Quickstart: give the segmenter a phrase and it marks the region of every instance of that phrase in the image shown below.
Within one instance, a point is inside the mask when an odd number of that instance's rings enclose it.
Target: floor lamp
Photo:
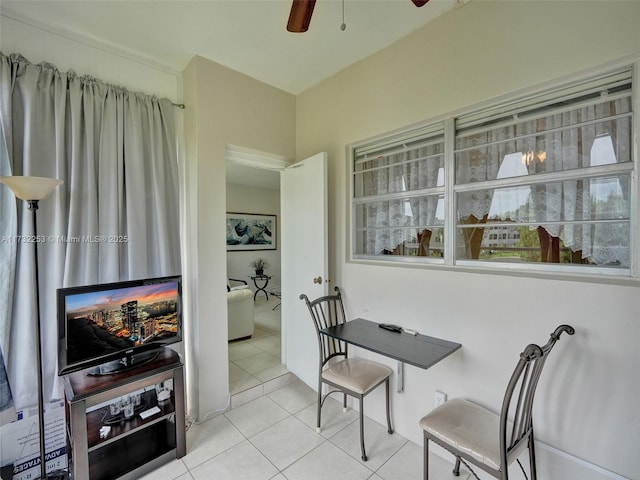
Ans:
[[[61,180],[50,178],[26,176],[5,176],[0,178],[0,182],[7,185],[18,199],[25,200],[28,205],[28,209],[32,212],[33,230],[34,239],[37,239],[37,231],[36,212],[38,208],[39,201],[46,199],[55,188],[63,183]],[[37,378],[39,425],[40,463],[40,479],[55,478],[66,478],[66,472],[57,472],[48,477],[46,473],[45,440],[44,413],[44,405],[42,381],[42,353],[40,319],[39,290],[38,261],[38,242],[34,240],[34,257],[35,277],[34,288],[36,315],[36,334],[38,374]]]

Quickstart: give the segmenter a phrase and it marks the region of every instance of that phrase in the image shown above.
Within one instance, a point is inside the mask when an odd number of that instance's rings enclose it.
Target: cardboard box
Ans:
[[[38,409],[36,407],[16,412],[17,420],[0,427],[0,460],[2,480],[32,480],[40,477],[40,458]],[[64,401],[52,402],[45,407],[45,448],[47,472],[66,469],[68,465]]]

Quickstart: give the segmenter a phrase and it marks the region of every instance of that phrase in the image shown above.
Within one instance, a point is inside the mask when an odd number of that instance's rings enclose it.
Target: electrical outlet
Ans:
[[[443,392],[435,390],[435,403],[436,407],[440,406],[441,405],[447,401],[447,394]]]

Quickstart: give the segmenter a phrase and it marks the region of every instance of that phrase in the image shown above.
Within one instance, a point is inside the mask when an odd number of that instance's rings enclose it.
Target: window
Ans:
[[[444,124],[440,124],[394,139],[391,143],[375,145],[372,149],[362,148],[355,151],[354,162],[354,193],[356,254],[367,256],[393,255],[407,257],[444,257],[444,247]]]
[[[354,258],[459,265],[485,265],[524,264],[528,267],[575,272],[599,272],[630,275],[631,257],[631,185],[634,172],[631,70],[624,70],[531,97],[464,115],[377,141],[353,147],[352,254]]]

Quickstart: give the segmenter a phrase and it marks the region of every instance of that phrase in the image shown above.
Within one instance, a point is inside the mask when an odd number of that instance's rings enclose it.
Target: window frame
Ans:
[[[639,109],[637,78],[638,63],[623,64],[615,68],[578,75],[540,87],[529,88],[520,92],[435,117],[422,123],[403,128],[362,141],[346,145],[347,187],[348,212],[347,217],[347,262],[399,266],[415,266],[427,268],[443,268],[456,270],[515,273],[533,276],[550,274],[554,276],[562,275],[578,279],[594,278],[599,279],[605,278],[638,279],[639,244],[638,239],[638,189],[637,116]],[[629,267],[619,267],[565,263],[527,262],[489,262],[476,259],[456,258],[458,222],[457,217],[457,194],[467,191],[536,184],[546,185],[569,180],[587,180],[604,174],[619,175],[629,175]],[[577,98],[592,84],[608,77],[614,78],[618,75],[630,77],[631,86],[630,101],[630,161],[612,164],[582,167],[575,170],[538,173],[532,181],[532,177],[513,177],[481,181],[456,185],[456,137],[459,118],[480,119],[489,112],[504,116],[513,105],[525,105],[549,96],[568,100],[572,91]],[[378,147],[410,138],[420,132],[432,130],[444,124],[444,235],[444,258],[357,254],[356,208],[364,199],[355,197],[356,153],[365,149],[373,152]],[[498,226],[489,221],[485,226]],[[571,107],[580,108],[578,102]],[[585,219],[580,225],[588,223]]]

